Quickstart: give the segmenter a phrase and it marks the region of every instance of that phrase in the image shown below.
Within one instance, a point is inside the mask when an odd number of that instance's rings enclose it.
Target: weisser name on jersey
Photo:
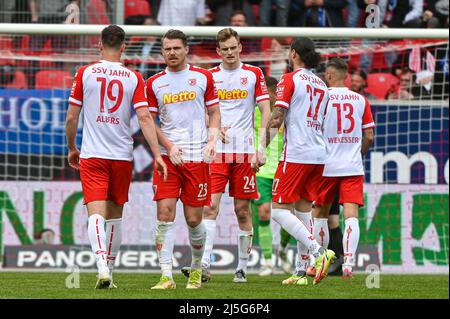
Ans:
[[[361,149],[363,134],[363,130],[371,128],[375,126],[369,102],[365,97],[344,87],[329,88],[329,101],[327,107],[324,123],[324,136],[327,148],[328,156],[325,165],[323,176],[349,176],[364,175],[364,168],[361,153]]]

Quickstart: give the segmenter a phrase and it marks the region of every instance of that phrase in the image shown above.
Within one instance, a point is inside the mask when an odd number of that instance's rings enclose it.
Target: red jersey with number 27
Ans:
[[[283,153],[280,160],[285,162],[305,164],[324,164],[326,157],[326,150],[325,143],[322,132],[322,127],[326,106],[328,99],[328,89],[324,82],[310,70],[300,68],[293,72],[283,75],[278,84],[277,89],[277,100],[275,104],[276,107],[282,107],[288,109],[284,124],[283,138],[284,146]]]
[[[145,94],[145,82],[140,74],[123,66],[120,62],[102,60],[93,64],[81,67],[76,74],[69,99],[69,103],[76,106],[83,107],[83,114],[84,125],[80,158],[99,158],[132,161],[133,141],[131,134],[130,125],[132,110],[148,106]]]

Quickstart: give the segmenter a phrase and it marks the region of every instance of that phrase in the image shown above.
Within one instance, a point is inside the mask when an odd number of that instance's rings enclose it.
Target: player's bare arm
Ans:
[[[215,149],[217,140],[219,136],[219,132],[221,123],[221,119],[220,110],[219,104],[217,104],[207,108],[209,128],[208,131],[208,142],[206,146],[204,151],[204,155],[205,161],[209,162],[213,160],[216,154],[216,150]]]
[[[155,166],[158,172],[163,174],[165,181],[167,177],[167,167],[161,156],[156,130],[156,125],[153,120],[147,108],[138,108],[136,112],[141,129],[144,136],[152,151],[154,158]]]
[[[364,129],[363,132],[363,136],[361,148],[361,152],[362,156],[365,156],[372,145],[374,141],[374,132],[373,128],[368,128],[370,129]]]
[[[287,109],[283,107],[275,107],[271,117],[268,124],[267,123],[265,134],[265,141],[262,142],[262,147],[266,148],[277,134],[279,129],[282,125],[287,115],[288,109]]]
[[[81,112],[81,107],[69,104],[69,107],[66,118],[66,134],[68,150],[68,162],[71,167],[77,170],[79,169],[79,158],[80,152],[77,147],[76,142],[76,135],[78,126],[79,116]]]
[[[271,113],[270,100],[266,100],[258,103],[258,107],[261,113],[261,120],[260,127],[263,128],[267,127],[268,121],[269,123]],[[264,141],[266,140],[264,132],[261,132],[264,134],[260,134],[259,139],[259,144],[257,153],[257,159],[259,163],[258,167],[259,166],[265,165],[264,164],[266,160],[265,151],[262,145],[264,145]]]
[[[163,132],[161,132],[159,125],[156,124],[156,121],[157,115],[152,113],[152,116],[155,122],[155,129],[159,144],[166,148],[168,150],[170,159],[173,164],[176,165],[181,165],[184,163],[182,157],[182,149],[178,146],[174,144],[167,138]]]

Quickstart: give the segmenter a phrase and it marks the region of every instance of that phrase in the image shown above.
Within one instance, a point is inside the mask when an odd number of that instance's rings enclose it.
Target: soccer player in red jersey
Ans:
[[[147,100],[145,96],[145,83],[140,74],[123,66],[119,59],[125,48],[125,32],[119,26],[111,25],[102,30],[100,46],[102,60],[82,67],[76,73],[70,96],[66,120],[66,132],[68,148],[68,162],[71,167],[80,171],[84,200],[88,213],[88,234],[92,249],[96,257],[98,272],[97,289],[116,288],[112,280],[112,274],[115,258],[120,250],[123,206],[128,200],[128,192],[132,177],[133,141],[130,132],[130,120],[134,109],[144,136],[149,144],[155,158],[155,170],[159,173],[164,172],[164,179],[167,174],[167,168],[160,154],[154,123],[149,112]],[[83,108],[84,125],[81,154],[76,145],[76,135],[80,113]]]
[[[285,280],[283,284],[307,285],[306,268],[309,262],[309,253],[315,257],[317,270],[313,285],[319,282],[327,275],[327,269],[334,259],[334,251],[323,249],[312,236],[312,221],[311,217],[312,203],[316,197],[317,186],[320,181],[326,156],[325,143],[322,134],[322,127],[328,96],[328,91],[324,82],[310,70],[316,68],[320,61],[320,55],[315,50],[314,43],[308,38],[297,38],[292,42],[289,53],[289,61],[293,71],[284,75],[280,80],[277,87],[277,99],[274,110],[266,130],[266,139],[262,146],[266,147],[277,134],[280,127],[284,123],[283,137],[284,141],[284,150],[274,178],[272,196],[272,218],[277,222],[298,241],[298,258],[296,272],[289,278]]]
[[[348,278],[352,277],[353,268],[355,264],[355,255],[359,240],[359,230],[358,213],[359,207],[364,206],[363,193],[364,169],[362,158],[368,151],[374,140],[374,121],[368,99],[362,95],[352,91],[346,87],[344,82],[347,76],[347,63],[343,60],[337,57],[328,63],[326,71],[326,79],[329,85],[329,97],[324,124],[324,136],[328,153],[322,179],[319,185],[319,192],[315,204],[315,210],[314,214],[323,219],[327,219],[334,198],[339,194],[339,203],[343,205],[343,212],[345,220],[345,227],[343,241],[344,252],[343,277]],[[323,227],[324,231],[328,232],[328,227]]]
[[[161,280],[151,289],[172,289],[176,287],[172,274],[173,230],[176,213],[176,204],[179,197],[184,205],[184,213],[188,227],[192,253],[192,268],[186,288],[201,288],[201,260],[204,250],[206,230],[202,220],[203,207],[210,205],[209,164],[214,158],[220,123],[220,115],[219,102],[212,75],[210,71],[187,64],[186,58],[189,51],[186,34],[178,30],[169,30],[162,39],[162,53],[167,65],[166,69],[149,78],[147,82],[147,96],[150,110],[155,118],[159,115],[160,125],[157,129],[159,142],[162,146],[163,158],[168,167],[168,178],[165,182],[156,174],[154,180],[154,199],[157,203],[157,218],[156,247],[162,272]]]

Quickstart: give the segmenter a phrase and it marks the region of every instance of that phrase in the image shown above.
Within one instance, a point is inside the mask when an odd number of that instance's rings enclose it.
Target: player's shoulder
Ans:
[[[212,75],[211,71],[208,70],[203,68],[192,65],[189,65],[189,71],[194,73],[198,73],[203,75],[207,77],[211,77]]]
[[[221,71],[220,65],[217,66],[209,69],[208,69],[212,74],[213,72],[213,74]]]
[[[167,74],[165,70],[163,70],[151,76],[147,79],[147,85],[151,84],[152,83],[159,78],[160,78]]]
[[[138,71],[128,67],[122,64],[121,67],[126,70],[130,72],[132,73],[130,74],[132,74],[139,78],[140,77],[142,77],[141,73]]]
[[[258,74],[262,74],[262,69],[257,66],[252,65],[244,63],[243,63],[241,68],[244,70],[253,72],[254,73],[260,75]]]
[[[99,61],[96,61],[94,62],[80,66],[77,71],[76,73],[78,74],[82,73],[81,74],[85,72],[86,70],[101,64],[103,62]]]

